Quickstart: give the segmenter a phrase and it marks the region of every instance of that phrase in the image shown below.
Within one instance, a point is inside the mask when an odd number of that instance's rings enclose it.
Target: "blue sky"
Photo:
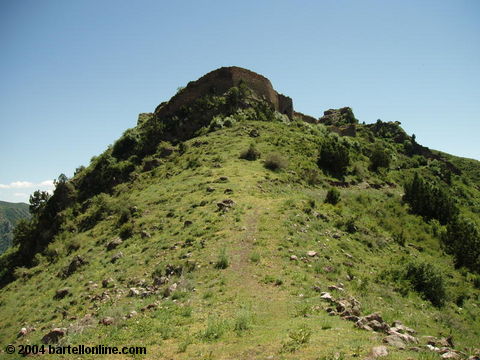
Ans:
[[[480,126],[480,2],[456,0],[448,1],[359,1],[355,0],[309,1],[128,1],[0,0],[0,201],[27,201],[29,193],[38,188],[52,188],[51,181],[61,173],[71,176],[76,167],[88,164],[91,157],[100,153],[120,136],[125,129],[135,126],[138,112],[150,112],[161,102],[169,99],[179,87],[220,66],[236,65],[251,69],[268,77],[278,91],[292,97],[296,110],[318,117],[328,108],[351,106],[357,118],[368,123],[380,118],[385,121],[400,121],[407,132],[416,134],[418,143],[460,156],[480,159],[480,147],[477,142]]]

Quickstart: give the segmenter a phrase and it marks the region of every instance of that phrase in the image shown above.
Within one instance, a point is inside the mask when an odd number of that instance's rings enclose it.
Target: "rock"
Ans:
[[[58,299],[56,300],[62,299],[66,296],[70,294],[70,289],[68,288],[62,288],[57,290],[54,296],[54,299]]]
[[[210,193],[215,191],[215,188],[209,186],[209,187],[206,188],[206,191]]]
[[[17,337],[21,337],[25,336],[31,332],[35,331],[36,329],[33,327],[22,327],[19,332],[17,336]]]
[[[312,257],[313,257],[317,256],[317,252],[315,251],[307,251],[307,256]]]
[[[406,348],[406,345],[401,338],[395,335],[389,335],[383,339],[383,342],[389,345],[403,350],[404,349]]]
[[[122,252],[121,251],[119,252],[112,257],[110,261],[111,263],[115,263],[118,260],[124,256]]]
[[[449,351],[447,352],[446,352],[442,355],[441,356],[442,359],[459,359],[462,357],[457,352],[453,351]]]
[[[233,200],[229,199],[226,199],[222,201],[217,203],[217,206],[220,212],[221,211],[225,212],[227,211],[235,205],[235,203]]]
[[[335,290],[340,291],[344,291],[343,287],[338,286],[334,285],[330,285],[329,287],[328,285],[328,289],[332,291]]]
[[[44,344],[53,344],[58,343],[59,340],[66,335],[68,329],[64,328],[55,328],[41,338],[41,342]]]
[[[142,230],[140,234],[143,239],[150,238],[151,238],[151,234],[148,232],[144,230]]]
[[[189,220],[185,220],[187,221],[184,221],[184,227],[187,227],[192,225],[193,223],[193,222]]]
[[[164,276],[156,277],[158,276],[156,276],[153,281],[153,284],[156,286],[160,286],[165,284],[169,281],[168,277]]]
[[[295,255],[291,255],[290,258],[290,260],[294,261],[298,260],[298,257]]]
[[[102,287],[104,288],[108,288],[113,286],[114,284],[114,279],[110,277],[111,278],[103,279],[102,282]]]
[[[130,288],[129,291],[128,297],[129,296],[138,296],[140,295],[140,291],[138,289],[134,288]]]
[[[121,238],[120,237],[116,237],[108,243],[106,247],[108,251],[112,250],[119,246],[123,242]]]
[[[396,332],[391,329],[390,329],[386,332],[390,335],[399,337],[405,343],[413,343],[417,344],[418,343],[418,339],[417,338],[413,336],[408,334],[404,334]]]
[[[233,189],[227,188],[226,190],[225,188],[224,194],[228,194],[227,195],[229,194],[233,194],[234,190],[233,192]]]
[[[249,135],[250,137],[254,137],[254,138],[259,136],[260,135],[257,129],[252,129],[251,131],[250,129]]]
[[[391,330],[396,332],[404,334],[406,333],[412,335],[416,334],[416,331],[413,329],[409,328],[404,325],[399,321],[394,321],[391,327]]]
[[[138,314],[137,312],[133,310],[134,311],[130,311],[127,315],[126,317],[128,318],[132,318],[138,315]]]
[[[76,255],[72,260],[66,269],[63,270],[59,275],[60,277],[65,278],[69,276],[75,272],[82,266],[86,264],[87,264],[87,262],[84,258],[79,255]]]
[[[334,299],[330,293],[326,292],[323,293],[322,292],[320,298],[324,300],[331,301],[329,302],[334,302]]]
[[[100,324],[107,325],[105,326],[112,325],[114,323],[115,319],[112,317],[106,317],[101,320],[100,319]]]
[[[370,357],[376,358],[379,357],[383,357],[388,355],[388,351],[386,347],[384,346],[376,346],[372,348],[370,353]]]
[[[450,337],[437,338],[432,336],[426,336],[422,339],[426,340],[427,344],[438,348],[443,347],[453,348],[454,346],[453,339],[450,335]]]
[[[221,182],[228,182],[229,178],[226,176],[221,176],[218,181]]]

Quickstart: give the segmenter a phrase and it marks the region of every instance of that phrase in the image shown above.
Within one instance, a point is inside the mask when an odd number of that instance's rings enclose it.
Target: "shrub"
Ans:
[[[217,340],[224,334],[227,329],[227,325],[226,321],[215,318],[209,318],[208,321],[206,329],[200,334],[200,337],[205,341],[212,341]]]
[[[298,350],[301,346],[308,343],[310,339],[312,332],[307,326],[302,326],[297,329],[290,331],[288,335],[290,339],[283,344],[282,352],[294,352]]]
[[[321,168],[332,174],[337,176],[345,174],[350,162],[349,150],[346,145],[341,142],[337,137],[332,136],[327,138],[322,145],[320,149],[318,158],[317,165]]]
[[[278,153],[270,153],[267,157],[265,161],[265,167],[270,170],[275,171],[283,169],[287,167],[288,166],[288,162],[283,156]]]
[[[340,200],[340,193],[337,189],[332,187],[329,191],[328,189],[327,195],[326,193],[325,203],[329,203],[333,205],[336,205]]]
[[[229,265],[229,261],[226,252],[225,247],[224,249],[223,247],[218,256],[217,262],[215,264],[215,268],[220,269],[226,269]]]
[[[251,318],[250,314],[246,311],[242,311],[237,314],[237,315],[235,319],[233,328],[237,335],[241,335],[241,333],[250,329],[251,325]]]
[[[410,282],[415,291],[419,292],[423,297],[431,302],[435,306],[440,307],[444,305],[447,295],[445,285],[445,280],[440,271],[431,265],[433,264],[423,263],[416,263],[412,262],[407,264],[405,276]]]
[[[459,216],[450,222],[447,226],[446,232],[442,236],[442,241],[446,248],[447,252],[453,255],[455,259],[456,266],[460,267],[464,266],[477,273],[480,273],[480,231],[474,222],[463,217]]]
[[[422,177],[415,173],[414,178],[404,185],[405,194],[403,199],[409,204],[413,212],[428,219],[437,219],[441,224],[445,224],[456,217],[458,210],[452,197],[445,189],[436,184],[425,181]]]
[[[133,234],[133,224],[131,223],[126,223],[121,226],[119,236],[124,240],[132,236]]]
[[[370,168],[374,171],[378,171],[379,168],[389,168],[391,159],[389,154],[385,149],[385,148],[379,145],[376,145],[370,155]]]
[[[250,144],[249,148],[241,153],[240,156],[241,160],[242,159],[253,161],[258,159],[259,157],[260,159],[261,154],[256,148],[254,144]]]

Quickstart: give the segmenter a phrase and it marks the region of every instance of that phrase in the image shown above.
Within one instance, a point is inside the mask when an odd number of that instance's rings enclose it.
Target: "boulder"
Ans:
[[[376,346],[371,349],[370,353],[370,357],[372,358],[376,358],[381,357],[388,356],[388,351],[386,347],[382,345],[380,346]]]
[[[326,300],[330,302],[334,302],[334,299],[330,293],[326,292],[323,293],[322,292],[320,298],[324,300]]]
[[[116,320],[112,317],[106,317],[100,320],[100,324],[107,325],[105,326],[112,325],[115,321]]]
[[[448,351],[441,355],[441,358],[444,359],[459,359],[461,358],[460,354],[455,351]]]
[[[112,263],[114,263],[124,256],[122,252],[121,251],[119,252],[112,257],[110,261]]]
[[[315,251],[307,251],[307,256],[312,257],[313,257],[317,256],[317,252]]]
[[[82,266],[88,263],[87,262],[83,257],[79,256],[81,255],[76,255],[72,260],[68,266],[60,273],[60,277],[65,278],[69,276],[75,272]]]
[[[129,291],[128,297],[129,296],[138,296],[140,295],[140,291],[138,289],[134,288],[130,288]]]
[[[108,251],[112,250],[119,246],[123,242],[121,238],[119,237],[117,237],[113,239],[106,245]]]
[[[391,327],[391,330],[397,332],[397,333],[408,334],[412,335],[416,334],[416,331],[414,329],[407,327],[402,323],[399,321],[394,321]]]
[[[70,289],[68,288],[62,288],[57,290],[54,296],[54,299],[58,299],[56,300],[62,299],[66,296],[70,294]]]
[[[43,337],[40,341],[44,344],[53,344],[58,343],[59,340],[66,335],[68,329],[64,328],[54,328],[49,332],[45,335]]]
[[[406,348],[406,345],[400,337],[396,335],[389,335],[383,339],[383,342],[393,347],[394,347],[398,348],[402,350]]]
[[[233,200],[229,199],[226,199],[222,201],[217,203],[217,208],[218,206],[219,211],[225,212],[227,211],[235,205],[235,203]]]
[[[291,255],[290,258],[290,260],[294,261],[298,260],[298,257],[295,255]]]

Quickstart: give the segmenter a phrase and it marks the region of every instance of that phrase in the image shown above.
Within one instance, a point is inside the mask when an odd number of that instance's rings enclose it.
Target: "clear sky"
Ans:
[[[328,108],[351,106],[359,121],[400,121],[407,132],[416,134],[418,143],[460,156],[480,159],[480,147],[477,141],[480,130],[480,2],[476,0],[427,1],[399,0],[264,1],[256,0],[229,1],[71,0],[0,0],[0,201],[28,201],[28,194],[38,188],[51,189],[51,181],[61,173],[71,176],[76,167],[88,164],[92,156],[99,154],[128,128],[135,126],[138,113],[152,111],[161,102],[169,99],[179,87],[218,67],[234,65],[250,69],[268,77],[278,91],[292,97],[296,110],[318,117]]]

